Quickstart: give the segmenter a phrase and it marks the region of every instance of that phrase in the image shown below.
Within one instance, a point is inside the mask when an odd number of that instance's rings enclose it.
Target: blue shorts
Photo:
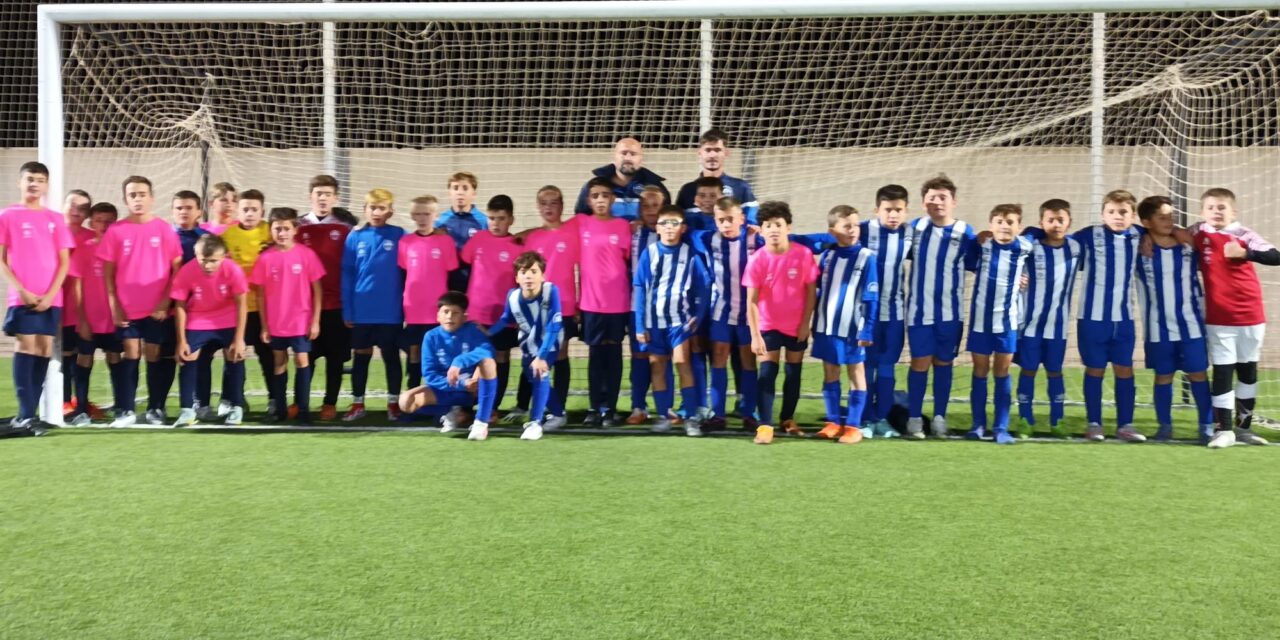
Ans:
[[[443,388],[429,387],[436,399],[435,405],[451,407],[455,406],[468,407],[474,406],[476,402],[476,398],[460,384],[460,387],[452,388],[447,387]]]
[[[1047,371],[1056,373],[1062,371],[1067,345],[1067,340],[1024,336],[1019,339],[1014,361],[1020,367],[1027,370],[1034,371],[1043,366]]]
[[[729,344],[735,346],[751,346],[751,334],[749,325],[745,324],[732,325],[725,321],[714,321],[710,323],[707,335],[712,342]]]
[[[777,330],[769,330],[762,333],[762,337],[765,343],[767,352],[779,351],[783,349],[794,352],[797,351],[804,351],[808,346],[808,342],[799,340],[794,336],[789,335]]]
[[[680,325],[666,328],[656,328],[648,330],[649,342],[645,345],[647,353],[658,356],[670,356],[676,348],[688,341],[693,337],[691,333],[687,331],[685,326]]]
[[[1135,332],[1133,320],[1115,322],[1103,321],[1077,320],[1077,334],[1078,348],[1085,368],[1101,369],[1110,364],[1129,367],[1133,367],[1133,353],[1135,345]]]
[[[235,334],[235,328],[215,330],[189,330],[185,333],[189,351],[195,352],[207,347],[215,350],[228,348],[234,340]]]
[[[900,320],[892,321],[877,321],[873,328],[873,345],[866,348],[867,356],[867,361],[870,365],[891,369],[895,366],[901,357],[905,342],[905,322]]]
[[[406,324],[400,334],[399,344],[401,349],[406,351],[412,347],[421,347],[425,334],[431,330],[439,326],[438,324]]]
[[[1013,354],[1017,352],[1018,338],[1018,331],[993,332],[980,332],[971,330],[968,339],[967,347],[969,352],[981,355],[991,355],[995,353],[1006,354]]]
[[[90,340],[78,339],[77,344],[77,350],[80,355],[93,356],[96,350],[100,350],[106,353],[123,353],[123,345],[121,341],[114,332],[112,333],[93,333]]]
[[[920,325],[906,327],[911,359],[931,357],[946,362],[953,361],[958,354],[964,324],[958,320],[949,322],[938,322],[931,325]]]
[[[1202,338],[1156,343],[1145,342],[1146,366],[1158,375],[1171,375],[1178,371],[1186,373],[1198,373],[1207,371],[1209,363],[1206,340]]]
[[[353,350],[370,349],[376,347],[384,351],[393,351],[398,349],[402,327],[397,324],[356,324],[351,328],[350,339],[350,345]]]
[[[61,327],[61,307],[52,307],[42,312],[37,312],[23,305],[16,305],[8,308],[3,326],[4,333],[9,336],[26,335],[40,335],[57,336]]]
[[[310,353],[312,345],[310,340],[305,336],[278,337],[272,336],[270,343],[271,350],[276,351],[284,351],[291,350],[295,353]]]
[[[818,333],[814,333],[812,355],[826,364],[846,365],[861,364],[866,360],[866,349],[858,345],[857,341]]]
[[[116,335],[122,340],[139,339],[146,344],[155,344],[172,349],[176,344],[176,322],[172,317],[168,317],[163,320],[156,320],[148,316],[138,319],[129,320],[129,326],[116,329]]]
[[[590,346],[597,346],[608,343],[622,344],[630,332],[631,316],[630,312],[616,313],[601,313],[582,311],[582,341]]]

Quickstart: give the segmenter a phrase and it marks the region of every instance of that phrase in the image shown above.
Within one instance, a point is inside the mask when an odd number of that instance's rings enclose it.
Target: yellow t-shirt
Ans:
[[[221,236],[227,245],[229,257],[242,268],[247,280],[251,275],[255,264],[261,252],[271,245],[270,227],[265,223],[261,223],[253,229],[244,229],[238,224],[232,224],[225,229]],[[247,298],[247,310],[251,312],[257,311],[257,303],[256,296],[251,293]]]

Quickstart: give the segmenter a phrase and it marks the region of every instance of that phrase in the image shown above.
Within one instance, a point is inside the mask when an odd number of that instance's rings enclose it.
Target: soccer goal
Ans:
[[[268,206],[305,206],[308,178],[321,172],[338,176],[348,205],[373,186],[389,188],[402,201],[426,193],[444,196],[446,175],[462,169],[479,174],[482,198],[502,192],[515,198],[518,227],[535,224],[534,193],[542,184],[558,184],[571,199],[595,167],[609,163],[612,140],[626,133],[644,142],[644,165],[664,176],[672,190],[697,176],[696,137],[713,125],[730,133],[729,173],[749,180],[760,198],[790,201],[802,232],[823,230],[826,210],[846,202],[868,213],[877,187],[898,182],[913,192],[912,215],[919,215],[918,185],[943,171],[959,184],[960,217],[981,224],[995,203],[1019,202],[1032,212],[1049,197],[1071,201],[1077,227],[1096,221],[1102,194],[1111,189],[1172,196],[1179,210],[1194,220],[1203,189],[1226,185],[1238,194],[1243,223],[1280,240],[1280,81],[1280,19],[1260,2],[1217,0],[943,0],[897,2],[813,0],[608,1],[604,2],[390,3],[213,3],[42,5],[39,9],[39,156],[51,169],[53,198],[70,188],[83,188],[101,199],[117,199],[122,176],[141,173],[154,181],[161,211],[168,193],[224,181],[265,191]],[[1277,375],[1264,372],[1259,415],[1280,411]],[[1280,314],[1280,273],[1261,268],[1269,311]],[[44,409],[47,421],[61,422],[56,358]],[[1262,366],[1277,362],[1277,339]]]

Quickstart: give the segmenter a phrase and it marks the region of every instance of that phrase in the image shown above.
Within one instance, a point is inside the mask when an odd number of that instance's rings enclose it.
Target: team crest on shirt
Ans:
[[[787,279],[794,280],[798,278],[798,269],[792,267],[787,270]]]
[[[609,244],[617,246],[619,239],[617,234],[611,234],[608,236]]]
[[[510,260],[510,255],[508,251],[503,250],[499,252],[498,256],[499,262],[506,262]]]
[[[161,245],[161,240],[158,236],[149,238],[149,243],[152,248],[157,248]]]
[[[302,273],[302,264],[291,264],[290,269],[292,274],[297,275]]]
[[[55,232],[56,224],[51,222],[49,223],[48,224],[48,231],[51,235]]]
[[[725,184],[722,188],[722,195],[725,197],[733,197],[734,195],[732,188]]]
[[[329,238],[334,241],[339,240],[341,235],[339,231],[335,230],[331,230],[329,233]]]
[[[383,250],[389,252],[395,250],[395,243],[390,240],[384,240],[382,244]]]
[[[558,241],[555,246],[556,253],[564,253],[567,249],[567,245],[562,241]]]
[[[472,228],[468,230],[468,236],[469,238],[475,235],[478,231],[478,229]]]

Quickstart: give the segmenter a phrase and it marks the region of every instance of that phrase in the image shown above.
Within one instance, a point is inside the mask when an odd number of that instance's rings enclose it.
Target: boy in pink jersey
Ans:
[[[62,336],[63,410],[64,416],[72,414],[75,410],[75,402],[73,382],[75,377],[77,337],[76,330],[79,318],[79,311],[75,297],[75,280],[74,275],[69,268],[68,277],[64,280],[63,291]],[[88,193],[79,189],[73,189],[67,193],[63,205],[63,215],[76,248],[86,240],[94,237],[94,232],[84,227],[92,202]],[[72,259],[74,262],[74,246]]]
[[[147,381],[149,394],[147,420],[151,424],[165,424],[164,404],[177,367],[172,352],[175,346],[174,330],[170,316],[169,286],[172,275],[181,264],[181,249],[178,237],[169,223],[152,215],[153,194],[151,182],[143,176],[132,176],[124,180],[123,190],[129,218],[111,226],[99,246],[98,255],[105,261],[106,283],[113,319],[124,348],[124,357],[121,374],[122,391],[112,428],[131,427],[138,422],[134,412],[139,360],[145,355],[148,362]]]
[[[754,442],[758,444],[771,444],[774,435],[772,410],[781,351],[785,349],[786,380],[784,386],[783,427],[789,435],[804,435],[792,418],[799,396],[802,361],[810,333],[812,317],[816,302],[816,286],[819,270],[809,249],[789,241],[792,218],[789,206],[783,202],[772,201],[761,204],[758,213],[765,245],[750,258],[743,280],[747,290],[748,321],[752,338],[752,350],[759,358],[759,424]]]
[[[245,330],[247,314],[246,296],[248,285],[244,273],[234,261],[228,260],[226,243],[217,235],[207,234],[196,241],[194,248],[195,257],[180,268],[172,283],[171,294],[176,306],[177,354],[182,363],[180,378],[180,414],[173,426],[177,428],[193,425],[197,419],[197,372],[204,369],[208,378],[214,352],[223,348],[226,372],[222,396],[232,404],[226,419],[226,425],[240,425],[243,418],[241,403],[244,381]]]
[[[571,367],[568,355],[568,340],[579,337],[577,273],[580,257],[577,221],[579,216],[572,216],[569,221],[563,221],[563,195],[560,189],[552,184],[541,188],[536,195],[536,203],[544,226],[525,232],[523,242],[527,249],[537,252],[546,262],[545,279],[556,286],[560,296],[562,319],[562,347],[553,366],[553,394],[560,407],[565,407],[571,382]],[[532,396],[532,388],[527,376],[521,376],[517,398],[517,406],[522,409],[527,408]],[[563,416],[553,416],[547,420],[547,427],[552,430],[564,426]]]
[[[74,426],[86,426],[103,417],[94,414],[95,409],[88,397],[95,350],[102,350],[108,366],[113,395],[113,406],[119,406],[123,386],[120,381],[122,344],[116,333],[106,286],[106,263],[97,253],[107,230],[117,220],[117,208],[109,202],[99,202],[91,206],[89,217],[92,236],[80,244],[73,253],[71,270],[75,280],[74,298],[81,311],[77,326],[77,365],[75,371],[76,408],[69,423]]]
[[[62,286],[69,268],[70,252],[75,244],[61,216],[41,205],[48,188],[48,169],[39,162],[28,162],[20,168],[19,187],[22,192],[23,201],[0,212],[0,272],[8,283],[8,307],[3,328],[5,333],[16,338],[12,367],[19,408],[18,414],[9,428],[19,434],[39,435],[43,431],[34,423],[53,347],[53,340],[61,328]]]
[[[631,288],[627,265],[631,256],[631,226],[624,218],[615,218],[611,211],[615,198],[612,182],[607,178],[596,177],[586,184],[587,203],[593,213],[578,217],[580,252],[582,339],[589,347],[588,380],[591,409],[585,421],[586,426],[617,426],[616,405],[620,390],[623,364],[622,343],[629,332]]]
[[[270,422],[283,422],[286,412],[285,403],[288,375],[288,351],[293,350],[295,363],[295,403],[298,407],[297,424],[304,425],[311,423],[309,404],[311,373],[309,354],[312,341],[319,335],[322,294],[321,281],[325,272],[317,256],[310,249],[295,242],[298,225],[298,212],[290,208],[273,208],[270,215],[270,231],[275,245],[259,255],[249,282],[254,285],[262,320],[261,343],[270,345],[273,355],[274,370],[271,382],[274,387],[273,395],[281,401],[276,411],[267,415]]]
[[[447,290],[448,274],[460,267],[457,252],[453,239],[444,230],[434,227],[438,211],[438,201],[434,196],[426,195],[413,199],[410,215],[416,229],[401,239],[398,249],[398,264],[405,272],[403,303],[405,326],[400,342],[407,355],[407,388],[415,388],[421,385],[421,344],[426,333],[437,326],[437,301]]]
[[[513,202],[509,196],[498,195],[491,198],[487,204],[488,230],[478,232],[463,246],[460,257],[462,262],[471,265],[467,294],[469,302],[468,317],[488,330],[495,354],[498,387],[495,404],[496,410],[505,394],[510,372],[510,351],[518,345],[518,331],[513,325],[496,332],[493,326],[501,317],[505,307],[507,294],[515,285],[514,261],[523,250],[509,230],[514,221]]]

